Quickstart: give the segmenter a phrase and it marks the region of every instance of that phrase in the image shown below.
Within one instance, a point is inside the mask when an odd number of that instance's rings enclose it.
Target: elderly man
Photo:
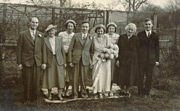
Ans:
[[[147,18],[146,20],[145,18],[144,24],[145,30],[141,32],[140,31],[137,35],[139,39],[139,50],[138,48],[139,56],[139,64],[140,68],[139,83],[138,92],[139,96],[141,96],[145,95],[145,97],[151,97],[150,94],[151,85],[152,81],[152,78],[154,66],[158,66],[159,64],[159,39],[158,35],[154,32],[152,30],[153,24],[151,19]],[[144,79],[144,74],[146,77],[145,88],[143,84]]]
[[[24,100],[27,101],[32,101],[36,100],[40,93],[40,83],[41,69],[41,65],[44,70],[46,66],[44,57],[45,59],[44,52],[45,54],[44,43],[44,39],[41,32],[38,31],[37,28],[39,24],[39,22],[38,18],[34,17],[32,17],[29,26],[29,28],[21,33],[20,32],[19,38],[17,42],[17,62],[19,69],[23,70],[22,71],[22,75],[24,92]]]

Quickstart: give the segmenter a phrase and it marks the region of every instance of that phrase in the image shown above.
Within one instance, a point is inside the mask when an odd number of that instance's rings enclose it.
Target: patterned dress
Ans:
[[[64,50],[66,54],[66,64],[68,61],[67,60],[68,56],[68,52],[70,43],[73,36],[74,36],[74,32],[73,32],[70,34],[66,31],[62,32],[61,31],[58,35],[61,39],[62,37],[62,39]],[[72,80],[72,78],[73,68],[72,68],[69,66],[66,67],[65,76],[65,81],[68,82],[71,80]]]

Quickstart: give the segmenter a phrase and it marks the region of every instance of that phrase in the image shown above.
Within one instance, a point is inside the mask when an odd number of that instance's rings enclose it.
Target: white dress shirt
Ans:
[[[152,31],[151,30],[149,31],[145,30],[147,38],[148,37],[151,35]]]
[[[50,44],[52,49],[53,55],[57,54],[55,52],[55,36],[53,37],[49,37]]]
[[[82,33],[82,38],[83,40],[87,38],[87,33]]]
[[[35,39],[36,30],[31,30],[33,29],[29,28],[31,36],[33,39],[34,41]]]
[[[128,34],[128,40],[133,36],[129,36]]]

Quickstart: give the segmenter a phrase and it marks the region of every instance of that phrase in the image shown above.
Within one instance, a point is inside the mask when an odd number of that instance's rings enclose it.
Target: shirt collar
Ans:
[[[128,34],[127,36],[129,40],[133,35],[129,36]]]
[[[49,39],[55,39],[55,36],[51,37],[49,35]]]
[[[153,32],[150,30],[148,31],[146,30],[145,29],[146,35],[149,33],[151,34]]]
[[[74,32],[70,33],[69,34],[67,30],[66,33],[65,31],[66,35],[70,35],[74,34]]]
[[[36,32],[36,30],[31,30],[33,29],[29,28],[30,32]]]
[[[87,33],[82,33],[82,36],[86,36],[87,38]]]

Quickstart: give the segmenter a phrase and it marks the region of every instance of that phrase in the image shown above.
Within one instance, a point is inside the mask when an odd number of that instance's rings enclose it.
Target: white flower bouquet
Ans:
[[[98,57],[102,59],[104,61],[108,61],[106,60],[117,58],[118,56],[119,49],[117,45],[115,44],[116,45],[111,44],[107,46],[102,50],[102,51],[100,55]]]

